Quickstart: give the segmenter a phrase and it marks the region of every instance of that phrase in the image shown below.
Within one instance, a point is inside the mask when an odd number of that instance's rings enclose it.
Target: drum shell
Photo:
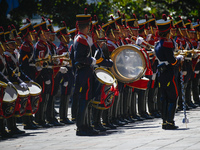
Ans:
[[[42,89],[40,85],[35,82],[31,82],[33,83],[27,83],[30,93],[30,98],[28,102],[27,109],[27,111],[25,115],[30,115],[34,114],[38,111],[39,107],[39,103],[41,102],[41,93]]]
[[[18,95],[17,90],[13,87],[11,87],[7,86],[6,88],[1,86],[1,90],[3,90],[3,97],[1,101],[0,116],[0,118],[8,118],[14,115],[15,111],[16,101]],[[4,97],[7,96],[9,97]]]
[[[145,77],[144,77],[140,79],[131,83],[126,83],[126,85],[130,87],[139,89],[144,90],[146,90],[148,87],[149,79]]]
[[[116,92],[116,87],[117,85],[116,80],[114,77],[115,85],[115,89],[114,87],[114,83],[112,84],[108,84],[105,82],[104,82],[100,79],[94,74],[95,75],[93,88],[94,88],[93,97],[94,97],[92,101],[90,102],[92,102],[92,106],[98,109],[103,109],[101,110],[107,109],[111,107],[114,101],[114,99]],[[102,68],[98,68],[96,69],[100,69]],[[105,70],[104,68],[103,70]]]
[[[27,90],[21,88],[18,84],[14,84],[18,92],[18,97],[16,103],[15,109],[15,113],[14,116],[17,117],[23,116],[26,112],[27,108],[28,100],[30,99],[29,94],[28,88]]]

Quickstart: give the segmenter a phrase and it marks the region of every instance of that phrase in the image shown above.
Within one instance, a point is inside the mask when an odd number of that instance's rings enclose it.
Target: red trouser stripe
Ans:
[[[88,88],[86,94],[86,100],[88,100],[88,95],[90,88],[90,82],[89,77],[87,82],[88,84]]]
[[[176,93],[176,97],[178,97],[178,92],[176,84],[174,78],[175,80],[175,76],[173,76],[173,81],[175,88]]]

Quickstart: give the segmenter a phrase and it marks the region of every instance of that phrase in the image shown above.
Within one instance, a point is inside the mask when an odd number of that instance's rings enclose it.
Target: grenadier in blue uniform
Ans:
[[[35,45],[35,61],[37,62],[42,59],[42,63],[38,65],[37,65],[36,69],[37,69],[35,80],[42,88],[42,101],[36,114],[35,115],[35,120],[37,124],[43,127],[47,128],[53,126],[46,122],[46,113],[50,113],[51,112],[47,111],[47,106],[50,94],[51,94],[52,82],[52,76],[53,72],[52,68],[48,66],[49,59],[50,55],[50,47],[47,42],[47,39],[49,35],[49,30],[47,27],[46,22],[44,18],[42,18],[42,23],[40,23],[34,26],[35,31],[36,30],[38,39],[37,43]]]
[[[23,26],[20,29],[20,30],[22,34],[22,38],[24,42],[22,44],[20,48],[20,58],[19,56],[20,69],[34,81],[35,79],[35,75],[36,71],[34,57],[34,49],[33,40],[34,40],[32,35],[35,31],[29,19],[27,17],[26,21],[27,23]],[[33,121],[31,110],[29,109],[31,105],[30,99],[28,100],[27,109],[28,107],[27,112],[24,116],[22,116],[24,127],[24,129],[37,129],[38,127]]]
[[[80,14],[76,15],[77,23],[77,24],[79,31],[74,40],[74,52],[75,64],[77,69],[75,77],[76,83],[75,87],[76,86],[78,86],[79,90],[79,103],[77,115],[76,120],[77,130],[76,135],[82,136],[98,134],[98,132],[94,132],[93,128],[88,128],[86,121],[88,106],[92,97],[92,91],[93,71],[93,67],[96,63],[96,59],[92,56],[92,48],[91,48],[93,44],[92,39],[87,35],[89,31],[91,20],[91,15],[89,14],[85,11],[85,14]]]
[[[167,18],[165,14],[163,14],[163,19],[158,20],[157,23],[158,28],[160,37],[161,37],[160,41],[155,45],[155,52],[157,57],[159,61],[158,72],[158,77],[159,87],[161,90],[162,113],[162,117],[163,121],[162,128],[165,129],[177,129],[178,127],[179,126],[175,126],[174,117],[175,116],[176,104],[178,96],[177,82],[175,76],[175,69],[179,69],[177,67],[183,56],[180,55],[175,58],[174,55],[175,44],[169,37],[171,26],[171,20],[167,20]]]
[[[73,123],[68,117],[68,111],[69,101],[72,94],[72,90],[74,82],[74,76],[71,63],[70,63],[60,68],[66,70],[66,72],[61,72],[61,78],[59,79],[62,79],[61,86],[61,96],[59,112],[60,118],[60,122],[66,124],[73,124]],[[64,25],[65,26],[60,29],[56,31],[56,34],[60,41],[60,44],[57,49],[57,54],[60,55],[67,55],[68,58],[70,58],[70,53],[68,48],[69,38],[69,34],[67,30],[67,28],[65,22],[63,22]]]

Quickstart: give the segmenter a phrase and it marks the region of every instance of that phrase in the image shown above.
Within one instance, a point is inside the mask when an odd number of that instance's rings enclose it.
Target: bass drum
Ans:
[[[91,102],[93,107],[97,108],[102,110],[107,109],[111,107],[114,101],[114,98],[116,94],[117,81],[113,75],[109,70],[100,67],[95,69],[95,73],[94,90],[95,88],[94,96],[93,100]]]
[[[7,86],[7,84],[3,82],[0,81],[0,88],[2,93],[1,97],[2,101],[1,99],[0,112],[0,118],[8,118],[14,115],[15,111],[16,99],[17,101],[18,94],[16,88],[14,87]]]
[[[38,83],[34,82],[29,83],[31,82],[27,83],[30,94],[30,100],[28,102],[27,110],[25,115],[30,115],[34,114],[38,111],[40,100],[41,102],[41,94],[42,90],[41,86]]]
[[[14,83],[15,88],[16,87],[18,94],[18,96],[15,109],[15,115],[13,116],[18,117],[23,116],[26,112],[27,105],[29,97],[29,90],[27,89],[21,88],[19,85],[19,84]]]
[[[111,58],[113,62],[113,66],[111,69],[111,71],[118,80],[119,81],[125,83],[131,83],[139,79],[145,74],[146,70],[146,63],[144,54],[141,51],[139,46],[135,45],[125,45],[117,48],[112,52],[111,57]]]

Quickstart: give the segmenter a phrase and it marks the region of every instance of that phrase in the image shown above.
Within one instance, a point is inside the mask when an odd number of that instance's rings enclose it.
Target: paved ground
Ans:
[[[110,130],[101,134],[100,136],[88,136],[84,137],[76,136],[75,133],[76,125],[70,125],[62,127],[57,127],[46,129],[30,130],[26,130],[26,134],[13,138],[5,140],[0,140],[0,150],[72,150],[70,149],[81,150],[85,149],[92,150],[105,150],[109,149],[118,150],[167,150],[200,150],[200,107],[189,111],[187,114],[190,122],[186,125],[182,123],[183,116],[183,112],[176,113],[175,121],[179,128],[178,130],[161,130],[161,119],[147,120],[126,125],[115,130]],[[19,123],[19,128],[23,130],[23,128]]]

